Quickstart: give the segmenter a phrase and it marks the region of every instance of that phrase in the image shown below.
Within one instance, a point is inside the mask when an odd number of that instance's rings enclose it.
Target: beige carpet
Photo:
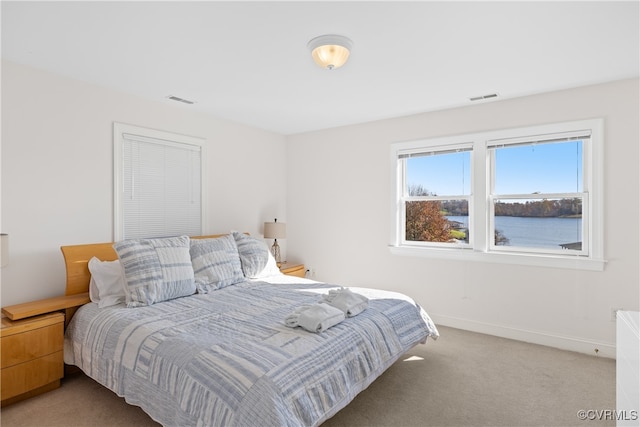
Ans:
[[[582,421],[576,416],[579,410],[615,410],[615,360],[564,351],[440,326],[441,338],[412,349],[345,408],[325,423],[322,427],[359,426],[585,426],[615,425],[615,421],[598,420]],[[80,373],[65,379],[60,389],[1,409],[0,420],[2,427],[87,426],[148,426],[157,425],[139,408],[128,405],[114,394]]]

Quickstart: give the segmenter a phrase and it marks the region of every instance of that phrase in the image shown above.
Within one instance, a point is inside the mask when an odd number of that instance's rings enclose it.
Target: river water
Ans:
[[[561,244],[577,242],[582,241],[582,218],[560,218],[556,217],[548,218],[496,216],[496,229],[500,231],[509,241],[508,246],[517,246],[559,249]],[[468,217],[462,216],[449,216],[447,219],[460,222],[468,226]]]

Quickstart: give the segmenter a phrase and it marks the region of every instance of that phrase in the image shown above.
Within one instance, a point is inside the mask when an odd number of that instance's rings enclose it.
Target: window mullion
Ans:
[[[491,176],[490,153],[487,149],[484,141],[476,141],[474,146],[472,170],[472,195],[473,199],[472,208],[472,212],[470,212],[470,221],[473,227],[473,242],[472,246],[475,251],[486,252],[488,248],[488,232],[489,206],[488,202],[489,198],[489,185],[492,181]]]

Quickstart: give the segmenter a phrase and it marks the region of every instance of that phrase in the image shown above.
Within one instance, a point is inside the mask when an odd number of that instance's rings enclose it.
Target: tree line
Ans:
[[[519,202],[497,202],[495,205],[495,216],[501,216],[526,217],[579,217],[582,213],[582,200],[578,198],[565,198],[567,199],[542,200]],[[442,201],[441,205],[445,216],[468,216],[468,205],[467,201],[461,200],[453,200],[449,201]]]
[[[498,202],[495,206],[495,216],[540,217],[572,217],[581,216],[582,212],[582,200],[578,198],[568,199],[550,200],[546,199],[537,201],[527,201],[523,203],[510,203]]]

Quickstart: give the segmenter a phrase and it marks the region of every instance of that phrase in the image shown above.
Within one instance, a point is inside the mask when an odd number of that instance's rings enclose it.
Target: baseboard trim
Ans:
[[[616,358],[616,349],[615,345],[592,340],[588,340],[536,331],[527,330],[510,327],[449,316],[430,313],[430,316],[436,324],[495,336],[537,344],[591,355],[595,355],[599,357]]]

